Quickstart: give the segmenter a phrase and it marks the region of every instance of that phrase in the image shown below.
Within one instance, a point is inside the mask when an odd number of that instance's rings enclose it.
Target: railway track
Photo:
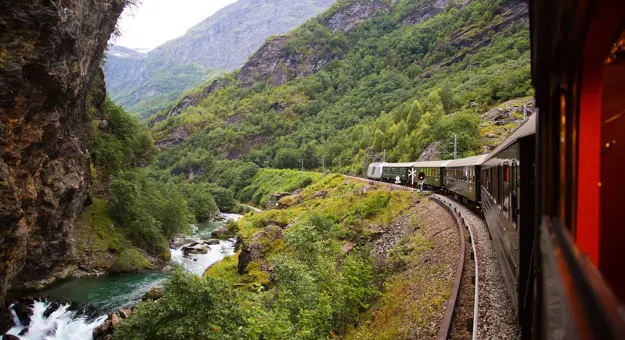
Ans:
[[[464,265],[461,270],[462,274],[455,303],[451,306],[451,297],[446,313],[452,314],[452,321],[450,326],[442,324],[438,339],[520,339],[520,329],[511,300],[507,294],[504,281],[495,251],[489,236],[488,230],[483,220],[461,204],[447,197],[433,194],[431,198],[448,208],[456,218],[461,229],[465,228],[469,232],[460,237],[466,240],[465,248]],[[450,327],[446,337],[442,332],[444,327]],[[452,289],[452,299],[454,294]]]

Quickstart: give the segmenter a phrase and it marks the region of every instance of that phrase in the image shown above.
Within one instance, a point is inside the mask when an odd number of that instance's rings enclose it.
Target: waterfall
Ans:
[[[85,316],[80,316],[77,312],[69,310],[70,304],[62,305],[56,310],[46,317],[45,313],[51,306],[50,301],[35,301],[31,308],[32,314],[29,327],[22,325],[14,309],[14,305],[10,305],[10,310],[16,325],[6,334],[14,335],[24,340],[39,340],[43,339],[50,340],[78,340],[91,339],[93,331],[96,327],[103,323],[107,316],[101,316],[95,319],[89,319]]]

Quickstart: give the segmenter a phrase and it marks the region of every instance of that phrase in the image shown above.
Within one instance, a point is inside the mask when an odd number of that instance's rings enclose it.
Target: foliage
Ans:
[[[134,245],[147,250],[155,254],[161,254],[169,250],[166,240],[179,233],[188,231],[189,225],[195,220],[188,210],[187,203],[182,194],[175,185],[158,182],[150,178],[145,171],[136,170],[122,173],[111,181],[111,186],[114,196],[111,209],[112,216],[122,225],[127,235]]]
[[[98,167],[106,169],[109,174],[114,174],[122,170],[138,166],[143,166],[151,164],[155,161],[156,149],[150,132],[142,129],[137,120],[107,98],[103,105],[101,117],[92,117],[92,137],[89,150],[90,150],[92,162]]]
[[[320,178],[321,174],[303,172],[291,170],[285,170],[261,169],[251,180],[249,185],[242,189],[239,193],[239,201],[253,203],[264,206],[273,192],[290,192],[307,187]]]
[[[342,55],[313,75],[297,78],[279,87],[257,86],[242,88],[233,83],[218,91],[197,106],[155,125],[152,131],[157,139],[165,138],[176,126],[183,126],[195,135],[181,146],[164,152],[162,158],[179,159],[196,148],[202,148],[217,156],[234,154],[261,167],[300,168],[302,159],[305,169],[330,169],[336,172],[362,173],[366,154],[386,154],[386,161],[414,161],[431,143],[440,142],[442,158],[452,158],[450,145],[454,134],[458,137],[458,151],[461,156],[469,156],[481,152],[478,115],[491,106],[513,98],[531,95],[529,35],[527,24],[522,21],[506,23],[517,9],[509,9],[507,3],[499,0],[475,0],[464,6],[449,6],[441,13],[417,25],[405,25],[400,21],[424,4],[420,1],[405,0],[395,5],[392,12],[365,22],[346,35],[342,32],[330,32],[324,25],[325,19],[332,13],[351,2],[345,0],[323,15],[310,21],[290,34],[287,49],[293,53],[318,53],[317,48],[327,48]],[[202,117],[201,127],[183,122],[187,116]]]

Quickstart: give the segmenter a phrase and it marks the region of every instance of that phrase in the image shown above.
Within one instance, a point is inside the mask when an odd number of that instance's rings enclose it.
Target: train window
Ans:
[[[503,206],[503,210],[506,212],[510,210],[510,168],[507,164],[503,166],[503,188],[502,186],[503,191],[502,193],[503,195],[502,200]]]

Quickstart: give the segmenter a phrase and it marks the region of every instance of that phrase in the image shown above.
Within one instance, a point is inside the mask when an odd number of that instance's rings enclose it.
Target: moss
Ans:
[[[116,260],[110,269],[110,271],[115,272],[136,272],[147,269],[151,268],[151,263],[138,249],[134,248],[128,248],[123,250],[117,257]]]
[[[85,266],[96,268],[103,268],[115,272],[132,272],[149,268],[153,265],[140,250],[134,247],[125,237],[123,231],[115,223],[109,215],[109,205],[107,201],[95,198],[92,205],[81,215],[77,222],[76,234],[77,244],[77,250],[79,262]]]

